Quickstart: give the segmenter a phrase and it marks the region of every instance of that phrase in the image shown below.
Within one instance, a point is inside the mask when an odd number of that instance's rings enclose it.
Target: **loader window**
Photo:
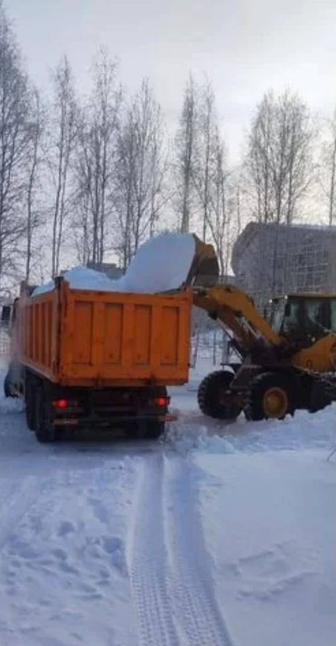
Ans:
[[[311,300],[307,300],[304,305],[305,305],[304,311],[305,315],[305,325],[308,329],[315,330],[315,337],[323,334],[330,328],[328,300],[324,299],[321,300],[317,299],[313,299]]]
[[[330,331],[336,334],[336,299],[304,296],[290,296],[287,298],[281,298],[273,299],[267,319],[275,332],[286,337],[291,340],[301,342],[305,345],[309,345],[313,339],[317,340],[328,334]]]
[[[327,299],[311,298],[301,298],[295,299],[293,298],[286,304],[282,330],[283,334],[289,338],[306,343],[322,338],[330,329],[330,315],[329,302]]]
[[[287,303],[286,303],[282,327],[281,332],[286,336],[297,336],[301,327],[300,320],[301,316],[300,307],[300,301],[292,301]]]
[[[272,310],[270,315],[268,319],[273,329],[277,333],[281,333],[282,329],[285,309],[285,302],[283,299],[272,303]]]

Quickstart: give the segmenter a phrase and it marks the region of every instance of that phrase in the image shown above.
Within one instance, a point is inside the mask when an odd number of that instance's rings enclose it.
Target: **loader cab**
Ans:
[[[304,347],[331,333],[336,333],[336,296],[316,294],[294,294],[280,298],[272,299],[271,304],[271,325],[275,331],[286,338],[291,341],[297,342]]]

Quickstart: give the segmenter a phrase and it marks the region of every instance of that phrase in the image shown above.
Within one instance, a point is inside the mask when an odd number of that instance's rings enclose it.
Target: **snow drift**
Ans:
[[[1,390],[3,374],[0,369],[0,549],[0,646],[71,646],[75,644],[107,646],[154,646],[335,646],[336,622],[335,506],[336,480],[336,458],[327,459],[335,442],[335,404],[313,415],[303,411],[285,421],[241,422],[231,426],[199,415],[194,392],[200,380],[211,368],[211,358],[192,378],[190,385],[170,391],[174,407],[182,413],[171,442],[130,442],[92,441],[79,440],[56,446],[37,445],[25,426],[21,403],[5,400]],[[190,444],[182,443],[182,432],[189,433]]]
[[[84,267],[76,267],[64,273],[64,277],[72,289],[114,292],[152,293],[174,290],[181,288],[186,280],[193,261],[196,249],[195,237],[191,234],[171,234],[162,234],[148,241],[141,246],[131,263],[126,273],[122,278],[115,280],[110,279],[106,274]],[[54,280],[34,290],[33,297],[53,290],[55,286]]]

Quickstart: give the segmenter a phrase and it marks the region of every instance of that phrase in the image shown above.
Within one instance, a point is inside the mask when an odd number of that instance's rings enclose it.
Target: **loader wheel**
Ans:
[[[308,409],[310,413],[314,413],[319,411],[325,408],[332,403],[332,400],[321,383],[313,384],[311,391],[311,395]]]
[[[230,386],[235,374],[228,370],[221,370],[211,373],[205,377],[201,383],[198,390],[198,401],[199,407],[203,414],[217,419],[228,420],[235,420],[241,412],[241,407],[237,402],[234,395],[230,390]]]
[[[283,419],[288,414],[293,414],[294,410],[293,400],[291,392],[291,382],[283,375],[275,373],[263,373],[254,379],[251,386],[249,401],[244,411],[247,419],[257,421],[264,419]]]
[[[35,429],[36,439],[41,443],[49,443],[53,442],[57,439],[56,434],[56,430],[53,426],[51,420],[49,403],[45,395],[44,391],[42,387],[38,387],[36,395],[36,410]]]

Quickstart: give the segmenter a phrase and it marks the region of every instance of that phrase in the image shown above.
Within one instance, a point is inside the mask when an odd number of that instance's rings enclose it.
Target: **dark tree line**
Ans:
[[[198,82],[190,75],[186,83],[175,137],[170,141],[165,128],[162,110],[147,79],[142,80],[133,96],[126,91],[119,79],[118,64],[106,50],[99,51],[92,65],[90,95],[84,98],[77,92],[70,62],[64,56],[51,74],[52,100],[44,98],[29,80],[11,24],[1,6],[0,11],[0,293],[23,279],[34,281],[44,280],[75,264],[116,260],[125,269],[142,241],[162,230],[193,231],[216,247],[222,275],[229,274],[231,247],[242,226],[250,220],[290,224],[317,209],[317,214],[331,225],[335,223],[336,200],[336,119],[317,124],[303,100],[288,91],[278,95],[271,91],[266,93],[253,114],[240,164],[232,168],[219,123],[215,94],[208,78]]]

